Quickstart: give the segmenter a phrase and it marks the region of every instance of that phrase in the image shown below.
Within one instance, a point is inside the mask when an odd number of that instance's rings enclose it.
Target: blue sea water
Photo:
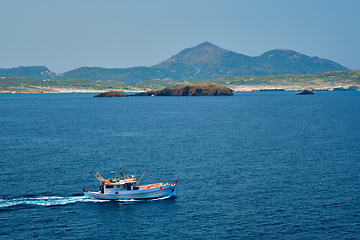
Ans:
[[[232,97],[171,97],[93,98],[93,94],[0,94],[0,182],[2,186],[0,193],[0,239],[242,239],[359,239],[360,221],[359,205],[360,163],[360,92],[316,92],[316,96],[295,96],[293,92],[241,92]],[[117,169],[121,165],[127,174],[135,174],[139,177],[144,170],[149,169],[142,180],[142,184],[157,182],[163,179],[167,182],[179,181],[175,198],[140,201],[100,201],[83,198],[82,188],[98,190],[98,181],[91,176],[97,171],[105,177],[112,177],[111,170]]]

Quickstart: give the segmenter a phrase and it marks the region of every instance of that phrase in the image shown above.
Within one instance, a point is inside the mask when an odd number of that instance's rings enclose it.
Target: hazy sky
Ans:
[[[0,0],[0,68],[10,68],[20,66],[47,66],[50,70],[60,73],[82,66],[94,66],[112,68],[121,68],[137,66],[151,66],[169,58],[184,49],[195,46],[207,40],[220,47],[251,56],[257,56],[267,51],[278,48],[289,49],[311,56],[316,56],[332,60],[352,69],[360,69],[360,0],[354,0],[206,0],[33,0]]]

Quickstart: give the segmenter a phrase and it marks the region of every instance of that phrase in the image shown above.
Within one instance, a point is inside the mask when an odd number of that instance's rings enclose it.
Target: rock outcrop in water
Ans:
[[[295,93],[295,95],[314,95],[314,93],[312,91],[308,90],[307,91],[306,89],[298,93]]]
[[[111,92],[106,92],[99,94],[98,94],[93,97],[129,97],[129,95],[122,92],[114,91],[109,91]]]
[[[203,84],[199,85],[195,84],[187,84],[183,85],[178,85],[167,87],[161,90],[156,90],[139,93],[138,93],[133,96],[232,96],[233,94],[232,90],[230,88],[213,84]]]
[[[96,97],[118,97],[141,96],[233,96],[233,92],[230,88],[213,84],[204,84],[200,85],[194,84],[186,84],[184,85],[178,85],[167,87],[161,90],[155,90],[144,92],[137,93],[132,95],[128,95],[124,93],[120,92],[106,92],[93,96]]]

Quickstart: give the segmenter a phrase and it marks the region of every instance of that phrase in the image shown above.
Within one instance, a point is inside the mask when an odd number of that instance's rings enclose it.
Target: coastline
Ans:
[[[237,85],[227,84],[226,87],[228,87],[232,90],[238,92],[264,91],[300,91],[305,89],[317,91],[334,91],[334,89],[341,91],[346,91],[350,88],[353,87],[352,91],[360,91],[360,85],[358,84],[327,85],[260,85]],[[9,94],[32,93],[101,93],[111,91],[117,91],[126,93],[139,92],[144,92],[159,89],[141,88],[137,88],[117,89],[110,88],[102,89],[71,88],[27,88],[14,88],[8,91],[0,90],[0,94]]]
[[[3,93],[99,93],[111,91],[118,91],[127,93],[132,92],[140,92],[155,91],[163,89],[167,87],[186,84],[213,84],[230,88],[234,91],[300,91],[305,89],[310,90],[330,91],[334,90],[341,91],[343,90],[360,91],[360,70],[352,70],[350,71],[342,71],[328,72],[317,75],[294,75],[290,74],[265,76],[240,76],[228,78],[224,77],[198,80],[176,80],[168,78],[164,79],[155,79],[132,84],[113,81],[102,81],[92,82],[85,79],[68,79],[43,81],[22,77],[1,77],[0,82],[0,94]]]
[[[22,90],[14,91],[1,91],[0,89],[0,94],[19,94],[24,93],[28,94],[35,93],[33,94],[48,93],[101,93],[107,91],[117,91],[129,93],[134,92],[144,92],[144,90],[134,89],[130,90],[126,89],[78,89],[73,88],[69,89],[35,89],[31,89],[31,91]]]
[[[244,92],[251,91],[301,91],[305,89],[319,91],[334,91],[334,89],[343,88],[344,91],[347,91],[348,88],[354,86],[358,88],[357,90],[351,90],[354,91],[359,91],[360,89],[360,85],[352,84],[344,84],[340,85],[256,85],[252,86],[240,85],[235,86],[231,85],[226,85],[230,88],[235,91],[246,91]]]

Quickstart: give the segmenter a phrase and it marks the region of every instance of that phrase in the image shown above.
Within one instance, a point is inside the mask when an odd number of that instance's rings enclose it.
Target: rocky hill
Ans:
[[[335,71],[343,71],[350,70],[345,67],[335,62],[317,57],[310,57],[291,50],[285,49],[277,49],[275,50],[269,51],[256,58],[257,63],[259,68],[263,69],[266,73],[260,75],[270,75],[293,74],[308,74],[312,75],[319,74],[326,72]],[[250,74],[248,75],[260,76],[257,74]]]
[[[109,68],[91,67],[82,67],[63,73],[61,77],[65,79],[72,78],[83,78],[87,79],[91,81],[108,80],[112,80],[124,82],[129,83],[137,83],[146,80],[162,78],[166,78],[167,74],[165,71],[158,69],[148,67],[144,67],[122,68],[124,69],[119,68],[115,68],[107,69]]]
[[[207,42],[194,47],[186,49],[175,55],[169,59],[152,67],[171,71],[171,78],[178,79],[201,79],[225,76],[239,76],[243,75],[262,76],[286,74],[319,74],[330,71],[344,71],[349,69],[332,61],[315,57],[310,57],[291,50],[278,49],[267,52],[257,57],[252,57],[226,50]]]
[[[19,67],[5,69],[7,68],[0,68],[0,77],[24,77],[36,79],[40,80],[51,79],[55,79],[62,75],[58,74],[49,70],[47,67],[41,66],[31,66],[23,67],[25,66],[21,66]]]

